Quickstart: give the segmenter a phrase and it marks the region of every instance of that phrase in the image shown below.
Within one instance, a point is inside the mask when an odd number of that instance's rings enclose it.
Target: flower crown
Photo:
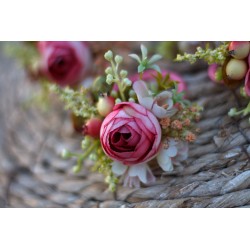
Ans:
[[[69,87],[63,88],[58,85],[51,85],[50,89],[58,94],[65,103],[65,107],[72,110],[76,116],[82,117],[84,123],[82,131],[84,137],[81,144],[83,153],[78,154],[63,150],[62,155],[65,158],[77,157],[77,165],[72,169],[76,173],[82,169],[85,160],[89,159],[93,161],[93,170],[102,173],[106,176],[105,180],[109,185],[110,190],[115,190],[119,180],[129,187],[139,187],[141,182],[146,185],[153,183],[156,179],[149,164],[154,158],[163,171],[172,171],[174,165],[179,164],[188,158],[188,144],[196,139],[195,133],[197,130],[193,123],[199,119],[202,108],[196,104],[192,104],[185,98],[183,90],[187,89],[186,85],[180,76],[160,69],[156,62],[162,58],[157,54],[149,58],[147,48],[141,44],[141,57],[135,54],[129,56],[138,62],[136,74],[131,68],[132,75],[122,68],[123,57],[119,55],[114,55],[110,49],[104,56],[109,65],[105,71],[105,76],[99,75],[90,86],[75,90]]]
[[[178,54],[176,60],[180,62],[183,61],[188,61],[192,63],[196,62],[198,59],[202,59],[206,61],[209,65],[208,71],[208,75],[212,81],[219,84],[223,84],[229,88],[233,90],[240,86],[240,94],[248,103],[245,108],[240,109],[235,107],[231,108],[227,115],[232,116],[247,116],[250,112],[250,99],[249,101],[250,93],[250,45],[249,41],[233,41],[229,42],[223,42],[217,43],[217,46],[213,49],[208,42],[205,48],[198,47],[195,53],[185,53],[182,55]]]

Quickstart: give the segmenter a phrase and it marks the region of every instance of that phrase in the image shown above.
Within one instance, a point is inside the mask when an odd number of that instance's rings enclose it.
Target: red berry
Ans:
[[[102,120],[99,118],[91,118],[91,119],[87,121],[83,128],[83,133],[84,135],[88,135],[95,138],[98,138],[100,133],[101,123],[102,125]]]

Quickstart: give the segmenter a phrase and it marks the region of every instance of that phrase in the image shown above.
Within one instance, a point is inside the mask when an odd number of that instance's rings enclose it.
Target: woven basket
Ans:
[[[72,173],[73,160],[62,160],[59,154],[62,148],[79,151],[81,136],[73,135],[68,112],[62,111],[62,104],[54,100],[50,113],[44,113],[35,107],[31,107],[26,110],[22,107],[23,102],[40,87],[28,84],[24,72],[16,65],[14,61],[5,57],[1,51],[0,56],[0,160],[0,207],[7,207],[250,207],[250,149],[249,144],[250,132],[248,118],[233,120],[226,115],[230,107],[244,105],[238,100],[237,95],[223,87],[210,82],[205,71],[182,75],[189,86],[188,98],[204,106],[205,110],[198,125],[201,131],[197,141],[190,148],[189,158],[182,167],[177,167],[170,174],[163,173],[156,165],[153,172],[157,177],[157,181],[154,185],[137,189],[131,189],[120,186],[115,194],[108,191],[102,175],[91,172],[89,168],[84,168],[80,174],[76,175]]]

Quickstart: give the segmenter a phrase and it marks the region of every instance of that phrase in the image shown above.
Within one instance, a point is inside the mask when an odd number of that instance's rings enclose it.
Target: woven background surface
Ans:
[[[46,113],[40,111],[37,107],[23,108],[23,102],[40,88],[30,84],[23,71],[14,61],[4,56],[0,46],[0,168],[0,207],[250,207],[250,126],[247,118],[241,119],[231,119],[226,115],[230,107],[243,105],[235,93],[223,87],[210,82],[205,71],[188,74],[182,74],[189,86],[188,98],[204,106],[205,110],[198,125],[201,131],[197,141],[190,148],[189,158],[181,167],[175,168],[173,172],[167,174],[162,172],[156,165],[153,172],[157,177],[157,182],[152,186],[135,189],[130,189],[119,186],[116,193],[110,193],[100,174],[91,172],[87,166],[80,174],[74,175],[71,170],[75,160],[61,160],[59,153],[63,147],[79,152],[81,137],[73,134],[68,114],[62,110],[62,104],[55,100],[50,111]]]

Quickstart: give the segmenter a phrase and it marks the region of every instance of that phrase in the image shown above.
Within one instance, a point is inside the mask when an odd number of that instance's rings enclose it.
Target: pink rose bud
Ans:
[[[222,67],[216,64],[211,64],[210,66],[209,64],[208,71],[208,75],[211,80],[216,83],[223,83],[222,76]]]
[[[110,113],[104,120],[101,127],[100,136],[101,143],[104,151],[111,159],[121,162],[125,165],[129,166],[149,161],[158,154],[159,147],[161,140],[161,128],[157,119],[149,110],[138,104],[130,102],[122,102],[114,106],[113,112]]]
[[[90,51],[86,43],[82,42],[72,41],[65,41],[67,42],[59,41],[54,41],[49,42],[45,41],[40,41],[37,46],[41,55],[41,70],[45,76],[46,76],[52,81],[62,86],[74,86],[80,83],[83,79],[90,68],[91,64],[91,56]]]
[[[250,51],[250,43],[247,41],[232,41],[229,45],[229,54],[236,59],[243,59],[247,57]]]
[[[84,135],[88,135],[94,138],[98,138],[100,134],[101,124],[102,126],[102,120],[98,118],[91,118],[91,119],[87,121],[85,125],[83,127],[83,133]]]
[[[115,104],[115,99],[113,97],[109,96],[105,96],[103,97],[99,97],[99,99],[97,105],[97,109],[100,115],[104,117],[106,116],[112,111]]]

